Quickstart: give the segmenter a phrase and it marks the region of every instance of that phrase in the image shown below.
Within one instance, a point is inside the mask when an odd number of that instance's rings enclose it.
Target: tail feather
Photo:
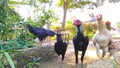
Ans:
[[[55,32],[50,30],[47,30],[47,34],[50,36],[54,36],[55,34]]]

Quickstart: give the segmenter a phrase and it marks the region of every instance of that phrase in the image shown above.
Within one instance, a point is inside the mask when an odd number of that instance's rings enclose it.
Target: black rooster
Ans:
[[[64,43],[63,40],[59,31],[58,31],[56,35],[57,35],[57,41],[54,46],[55,50],[56,54],[57,52],[58,58],[58,63],[60,66],[60,68],[62,68],[61,63],[60,54],[62,57],[62,62],[64,59],[67,48],[67,44],[68,45],[65,41]]]
[[[26,27],[29,29],[30,33],[34,34],[37,38],[38,36],[39,41],[41,41],[41,46],[43,41],[47,36],[54,36],[55,34],[55,32],[50,30],[47,30],[43,28],[39,28],[35,27],[37,28],[30,26],[32,25],[26,24]]]
[[[82,62],[81,68],[83,68],[83,63],[84,57],[87,47],[89,43],[89,39],[88,36],[84,36],[82,24],[83,23],[79,21],[81,20],[76,20],[74,23],[74,25],[76,25],[78,31],[77,34],[73,39],[74,48],[76,61],[76,68],[78,68],[78,51],[82,51],[81,60],[81,64]]]

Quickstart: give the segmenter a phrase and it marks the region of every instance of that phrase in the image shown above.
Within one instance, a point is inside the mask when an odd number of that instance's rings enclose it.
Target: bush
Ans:
[[[90,39],[93,37],[97,29],[97,23],[93,22],[86,22],[88,23],[84,22],[83,24],[84,28],[84,34],[89,36]]]
[[[86,36],[87,34],[90,39],[94,36],[94,35],[97,30],[97,23],[95,22],[86,22],[88,23],[84,22],[83,23],[84,29],[84,33]],[[69,32],[70,35],[69,36],[71,41],[75,35],[77,31],[76,26],[75,27],[72,23],[72,21],[68,21],[64,29],[62,29],[60,25],[58,26],[52,26],[52,29],[54,29],[54,31],[60,30],[64,30]]]
[[[76,27],[71,24],[72,25],[66,25],[65,30],[68,31],[70,35],[69,36],[70,40],[72,40],[74,36],[75,35],[77,30],[76,31]]]
[[[117,24],[117,28],[120,28],[120,22],[117,22],[116,26]]]

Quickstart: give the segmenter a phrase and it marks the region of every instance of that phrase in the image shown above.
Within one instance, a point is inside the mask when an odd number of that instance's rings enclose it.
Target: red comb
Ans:
[[[97,15],[96,16],[97,19],[102,18],[102,14],[99,14]]]
[[[111,22],[110,21],[106,21],[105,24],[111,24]]]
[[[74,21],[73,25],[79,26],[82,22],[81,21],[77,19],[77,20]]]

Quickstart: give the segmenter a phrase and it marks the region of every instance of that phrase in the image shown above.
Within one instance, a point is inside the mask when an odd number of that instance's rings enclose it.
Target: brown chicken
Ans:
[[[119,51],[120,51],[120,41],[113,41],[109,47],[109,53],[110,53],[109,57],[113,56],[116,63],[120,65],[120,63],[117,59],[116,53]]]

